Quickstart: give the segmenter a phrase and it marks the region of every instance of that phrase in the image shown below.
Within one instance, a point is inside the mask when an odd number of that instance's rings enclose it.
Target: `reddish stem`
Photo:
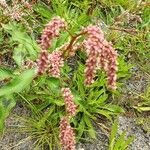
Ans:
[[[64,49],[64,53],[68,51],[69,50],[71,50],[74,43],[77,38],[82,35],[86,34],[86,32],[82,32],[74,36],[72,36],[72,38],[69,44],[65,50]]]

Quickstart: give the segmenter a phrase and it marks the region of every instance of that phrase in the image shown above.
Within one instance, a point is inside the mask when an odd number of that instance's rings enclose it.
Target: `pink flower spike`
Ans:
[[[60,122],[60,136],[59,134],[61,145],[63,146],[64,150],[75,150],[75,142],[76,144],[75,139],[75,135],[71,126],[70,125],[69,121],[67,117],[63,117]]]
[[[49,55],[48,60],[49,58],[49,66],[48,71],[51,76],[58,78],[60,77],[60,70],[62,66],[63,68],[64,62],[62,56],[62,52],[60,51],[54,51]]]
[[[96,26],[89,26],[82,31],[87,33],[87,38],[88,39],[84,40],[83,45],[87,54],[86,66],[85,73],[86,78],[85,80],[85,84],[88,85],[92,84],[94,81],[94,77],[95,77],[97,61],[98,57],[98,53],[100,52],[101,45],[99,44],[102,40],[103,42],[104,37],[102,31]]]
[[[41,50],[40,57],[38,61],[38,73],[37,71],[38,75],[41,75],[45,73],[48,65],[48,54],[47,50]]]
[[[53,19],[48,23],[43,31],[42,35],[41,36],[40,45],[42,49],[48,49],[51,45],[52,39],[59,36],[59,33],[60,29],[64,29],[66,28],[65,21],[59,17],[53,17],[55,18],[51,18]]]
[[[87,33],[87,39],[83,42],[85,50],[87,54],[86,66],[85,73],[86,78],[84,83],[88,85],[93,83],[94,82],[93,78],[94,79],[96,71],[99,68],[101,68],[106,72],[108,84],[108,87],[115,91],[116,87],[116,83],[117,75],[116,76],[117,68],[117,52],[113,49],[112,44],[106,41],[104,37],[104,35],[102,31],[99,27],[95,26],[88,26],[88,27],[83,30],[83,31]]]
[[[75,116],[77,108],[77,104],[76,106],[75,103],[73,101],[73,96],[69,88],[62,88],[62,94],[64,98],[66,109],[69,114],[69,116]]]
[[[64,29],[66,28],[65,21],[59,17],[54,17],[46,26],[41,36],[41,40],[39,40],[40,48],[41,46],[41,51],[38,62],[38,68],[39,66],[38,72],[39,76],[40,74],[44,74],[47,70],[48,66],[48,51],[47,51],[48,49],[51,45],[52,39],[59,36],[59,33],[60,29]],[[58,77],[60,73],[59,74],[59,69],[63,64],[63,62],[61,58],[60,59],[60,55],[59,53],[57,54],[55,53],[50,56],[50,59],[52,59],[52,67],[50,72],[51,72],[53,76],[57,76]],[[58,63],[57,61],[55,66],[54,60],[55,61],[58,60]]]

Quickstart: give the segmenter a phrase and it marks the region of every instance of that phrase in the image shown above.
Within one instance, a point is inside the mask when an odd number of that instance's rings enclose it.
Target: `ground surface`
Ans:
[[[23,134],[19,133],[9,132],[9,128],[13,126],[16,127],[23,124],[21,124],[17,121],[19,120],[15,121],[15,117],[12,115],[15,113],[23,115],[28,114],[27,110],[24,108],[17,105],[17,106],[13,111],[13,112],[6,121],[7,127],[8,132],[6,132],[0,141],[0,150],[33,150],[34,145],[34,142],[29,139],[27,134]],[[128,136],[131,135],[135,136],[135,139],[133,143],[131,144],[129,149],[132,150],[149,150],[150,148],[150,135],[144,131],[141,127],[142,126],[137,125],[136,120],[136,118],[131,117],[131,118],[123,116],[120,116],[119,119],[119,132],[126,130]],[[77,149],[80,150],[107,150],[108,144],[108,135],[107,135],[104,133],[98,128],[97,129],[98,139],[95,141],[91,143],[86,143],[78,144]]]

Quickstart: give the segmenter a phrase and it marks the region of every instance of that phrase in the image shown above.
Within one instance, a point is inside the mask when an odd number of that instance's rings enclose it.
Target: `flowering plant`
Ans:
[[[148,111],[148,104],[149,86],[144,94],[143,91],[146,87],[144,82],[147,77],[148,69],[148,42],[147,38],[149,17],[148,13],[147,2],[112,1],[80,0],[4,0],[0,0],[0,133],[6,132],[6,136],[2,136],[2,142],[6,143],[5,137],[9,136],[8,141],[11,133],[15,138],[6,144],[8,150],[16,147],[21,150],[24,142],[30,147],[26,149],[60,149],[73,150],[81,144],[87,145],[91,147],[96,146],[99,141],[99,132],[96,132],[99,127],[108,134],[110,133],[110,124],[114,122],[116,116],[120,113],[125,111],[119,105],[125,108],[127,116],[133,115],[136,109],[142,111]],[[117,122],[112,126],[109,143],[108,149],[126,149],[132,138],[126,139],[126,133],[118,134],[117,128],[118,124]],[[137,88],[133,88],[135,81],[134,74],[137,74],[137,80],[141,77],[143,84]],[[143,95],[137,102],[136,90]],[[21,141],[18,141],[18,132],[23,135]],[[6,120],[13,107],[15,107],[9,118]],[[133,74],[129,81],[124,81]],[[120,88],[125,83],[126,87]],[[98,141],[95,140],[98,133]],[[132,63],[134,67],[128,64]],[[3,125],[6,121],[6,126]]]
[[[87,58],[85,66],[86,66],[85,71],[85,80],[83,84],[87,85],[91,85],[94,81],[95,75],[97,69],[102,68],[106,72],[107,76],[108,83],[108,87],[115,91],[116,87],[116,82],[117,60],[117,52],[113,49],[111,44],[107,42],[102,31],[99,27],[95,26],[90,26],[83,28],[81,32],[75,36],[71,36],[71,40],[55,50],[49,54],[48,50],[52,44],[52,40],[57,37],[58,39],[60,32],[60,28],[68,32],[66,24],[64,20],[59,17],[54,17],[46,26],[39,41],[40,47],[41,49],[39,58],[37,62],[37,76],[44,75],[42,74],[47,74],[52,77],[61,78],[61,72],[60,70],[63,66],[66,59],[75,55],[76,51],[79,50],[85,51]],[[60,122],[60,140],[63,147],[68,150],[73,150],[75,147],[75,141],[74,134],[70,125],[69,124],[69,119],[76,115],[77,105],[73,101],[73,96],[69,88],[62,87],[62,91],[66,108],[66,113],[67,111],[66,117],[62,118]],[[85,36],[84,40],[80,41],[81,36]],[[34,67],[33,65],[29,67]]]
[[[83,28],[77,34],[73,35],[69,32],[66,21],[59,17],[54,17],[45,27],[39,40],[38,39],[39,47],[34,43],[35,56],[25,54],[24,60],[19,61],[17,56],[16,62],[23,72],[22,76],[17,77],[9,84],[4,86],[1,90],[0,96],[3,96],[7,94],[11,95],[15,93],[18,93],[24,89],[27,89],[18,95],[22,98],[33,102],[34,107],[31,107],[37,114],[41,111],[56,117],[55,126],[59,127],[59,136],[62,147],[67,150],[71,150],[75,149],[75,132],[78,140],[82,137],[86,128],[88,128],[89,135],[94,138],[95,134],[91,120],[96,120],[96,117],[100,114],[111,120],[111,115],[117,113],[124,111],[122,109],[114,105],[108,105],[104,103],[107,99],[107,95],[104,89],[105,85],[105,77],[104,73],[100,73],[102,69],[106,73],[108,89],[115,90],[116,88],[117,57],[117,52],[113,48],[111,43],[107,42],[101,29],[96,25]],[[80,52],[86,55],[84,61],[78,60],[79,67],[73,76],[74,80],[72,82],[70,77],[68,76],[67,65],[67,59],[74,57]],[[61,34],[61,30],[71,38],[60,46],[53,48],[54,39],[59,39]],[[4,26],[4,28],[13,35],[10,31],[11,30],[10,26]],[[43,118],[39,123],[42,128],[43,126]],[[44,119],[45,124],[47,124],[47,119],[51,116],[46,115],[48,118]],[[34,103],[38,99],[37,108]],[[30,83],[30,90],[26,88]],[[73,126],[77,130],[73,131]],[[70,81],[72,84],[68,85]],[[9,75],[7,77],[12,78]],[[36,54],[39,53],[39,56]]]

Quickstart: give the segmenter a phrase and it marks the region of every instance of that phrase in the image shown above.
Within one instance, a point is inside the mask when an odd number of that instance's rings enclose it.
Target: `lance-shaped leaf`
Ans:
[[[21,91],[27,87],[31,82],[35,75],[35,70],[28,70],[24,72],[18,76],[16,76],[11,82],[6,85],[3,86],[0,90],[0,96],[9,95],[13,93],[17,93]]]
[[[3,131],[4,127],[4,122],[5,120],[8,116],[11,110],[16,104],[16,103],[15,99],[11,96],[9,97],[4,97],[0,98],[0,135]]]
[[[12,77],[12,71],[6,68],[0,68],[0,81],[4,80],[4,79]]]

